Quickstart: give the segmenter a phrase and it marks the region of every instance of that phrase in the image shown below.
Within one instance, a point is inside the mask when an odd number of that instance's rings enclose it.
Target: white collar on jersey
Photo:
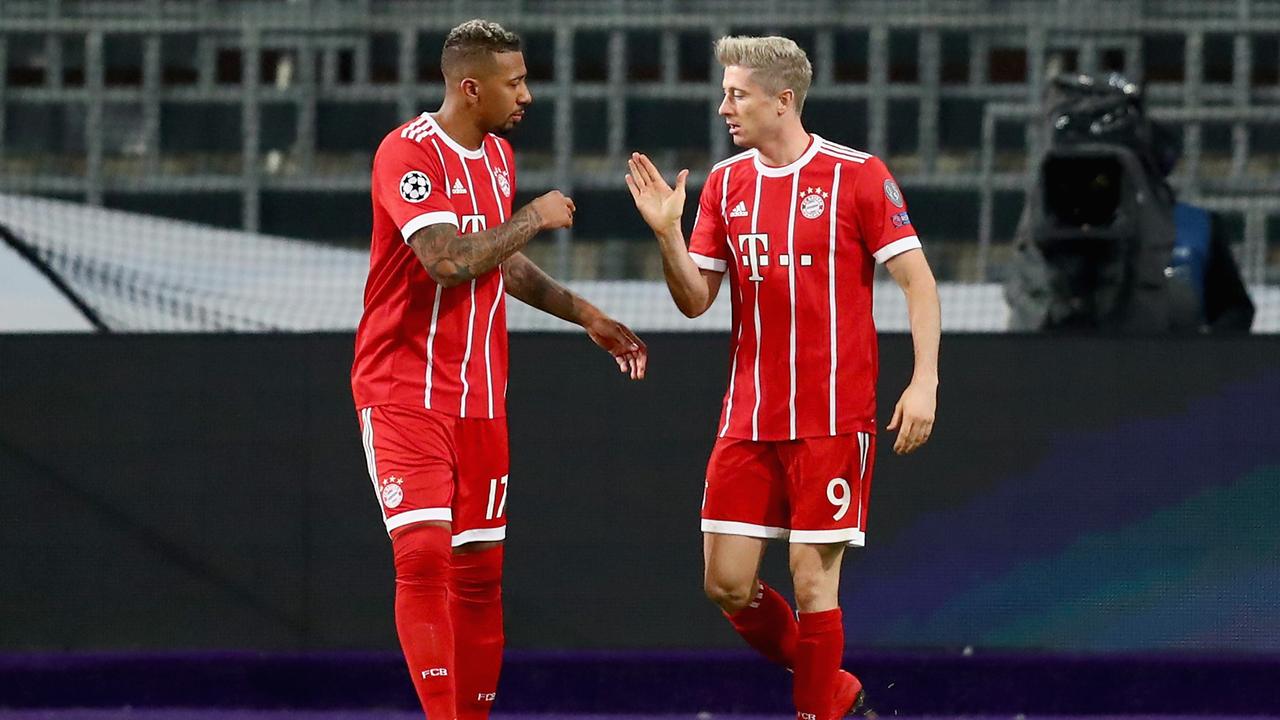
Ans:
[[[816,134],[811,134],[811,143],[804,153],[797,159],[788,165],[777,167],[765,165],[761,160],[758,149],[754,151],[752,157],[757,172],[761,175],[769,177],[779,177],[786,176],[798,171],[810,162],[818,152],[824,140]]]
[[[437,136],[441,138],[449,147],[462,157],[474,160],[484,158],[484,139],[487,139],[487,134],[483,140],[480,148],[473,150],[465,148],[448,135],[431,114],[427,114],[436,131]]]

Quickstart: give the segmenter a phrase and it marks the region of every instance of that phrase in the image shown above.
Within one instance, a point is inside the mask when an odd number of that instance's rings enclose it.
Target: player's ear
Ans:
[[[794,90],[786,89],[777,95],[777,114],[780,116],[786,112],[789,108],[794,109],[795,95]]]
[[[467,77],[460,80],[459,87],[463,96],[470,101],[478,101],[479,89],[479,83],[475,78]]]

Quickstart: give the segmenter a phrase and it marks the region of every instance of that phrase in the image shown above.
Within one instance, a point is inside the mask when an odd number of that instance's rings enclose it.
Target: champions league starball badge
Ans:
[[[414,170],[403,175],[399,184],[399,192],[404,200],[411,203],[418,203],[427,198],[431,191],[430,181],[424,173]]]
[[[894,181],[890,179],[886,179],[884,183],[884,191],[886,196],[895,207],[903,208],[903,199],[900,190]]]

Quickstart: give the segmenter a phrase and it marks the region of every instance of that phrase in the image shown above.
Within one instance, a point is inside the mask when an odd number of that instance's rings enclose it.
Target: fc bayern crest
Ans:
[[[399,192],[404,200],[411,203],[417,203],[426,199],[431,191],[431,185],[427,176],[422,172],[414,170],[403,175],[399,184]]]
[[[903,200],[901,192],[895,182],[891,179],[886,179],[884,183],[884,192],[892,204],[899,208],[903,208]]]
[[[392,509],[400,505],[403,500],[404,496],[402,488],[403,478],[392,476],[382,480],[382,488],[380,494],[383,505],[389,509]]]
[[[500,169],[493,172],[501,191],[505,197],[510,197],[511,191],[511,185],[506,171],[501,169]]]
[[[808,219],[815,219],[821,216],[825,210],[825,202],[829,195],[828,193],[820,188],[815,188],[809,187],[800,193],[800,210],[802,215]]]

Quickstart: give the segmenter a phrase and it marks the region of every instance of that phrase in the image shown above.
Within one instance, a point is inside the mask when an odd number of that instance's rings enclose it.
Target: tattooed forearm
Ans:
[[[451,287],[473,279],[495,268],[532,239],[542,227],[542,219],[533,205],[524,207],[503,224],[481,232],[458,236],[456,227],[446,224],[437,224],[420,229],[411,236],[410,244],[426,270],[436,282],[446,287]]]
[[[507,293],[531,306],[570,322],[581,324],[585,321],[584,312],[589,305],[576,295],[549,276],[523,254],[516,252],[501,265]]]

